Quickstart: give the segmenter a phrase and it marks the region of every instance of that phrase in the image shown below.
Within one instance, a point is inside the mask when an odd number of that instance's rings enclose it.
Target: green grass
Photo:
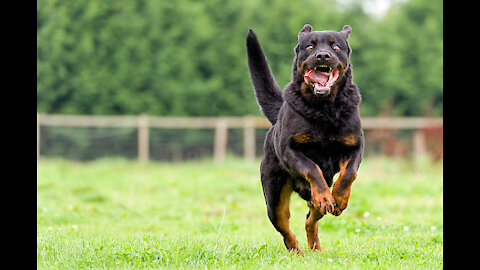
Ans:
[[[116,159],[108,159],[85,163],[48,159],[38,161],[37,178],[37,265],[39,269],[154,269],[162,268],[177,269],[305,269],[309,268],[346,269],[411,269],[443,269],[443,163],[434,164],[424,159],[419,166],[408,161],[384,158],[365,158],[353,186],[349,206],[339,218],[329,215],[319,221],[319,236],[323,252],[308,252],[304,225],[307,205],[296,194],[292,195],[290,224],[306,257],[291,255],[285,248],[281,236],[268,221],[259,175],[259,163],[230,158],[223,165],[205,161],[182,163],[149,163],[144,165],[131,161]]]

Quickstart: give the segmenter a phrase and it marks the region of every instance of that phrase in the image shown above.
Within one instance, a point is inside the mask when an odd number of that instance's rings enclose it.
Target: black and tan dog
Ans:
[[[269,218],[274,226],[282,235],[287,248],[303,255],[296,237],[289,227],[289,202],[292,191],[296,192],[306,201],[309,209],[305,225],[309,249],[321,250],[317,234],[318,220],[328,213],[338,216],[347,207],[351,191],[351,186],[356,177],[358,168],[362,158],[364,141],[359,114],[359,105],[361,98],[358,88],[352,81],[353,74],[350,59],[351,49],[347,41],[352,28],[346,24],[340,32],[332,31],[312,31],[312,27],[306,24],[298,35],[298,44],[295,48],[295,58],[293,64],[291,81],[282,92],[269,69],[268,62],[254,32],[250,30],[246,40],[248,59],[248,65],[257,101],[263,113],[272,124],[266,136],[264,147],[264,157],[261,163],[261,180]],[[340,172],[331,192],[334,174]]]

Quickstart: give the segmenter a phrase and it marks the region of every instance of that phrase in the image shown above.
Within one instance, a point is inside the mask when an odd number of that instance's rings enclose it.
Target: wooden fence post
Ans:
[[[255,146],[255,131],[253,118],[249,117],[245,117],[244,120],[243,135],[244,157],[247,160],[254,160],[255,158],[256,151]]]
[[[425,136],[422,130],[416,130],[414,134],[413,141],[414,154],[416,158],[425,156],[427,152],[426,149],[426,145]]]
[[[216,124],[215,130],[214,145],[214,161],[217,162],[223,162],[225,158],[226,154],[227,143],[228,133],[228,128],[227,121],[224,119],[220,119]]]
[[[149,134],[148,117],[144,115],[140,115],[138,118],[138,134],[137,138],[138,142],[138,157],[139,161],[143,163],[148,162],[149,158]]]
[[[413,150],[414,154],[413,159],[414,167],[415,171],[421,171],[421,167],[422,162],[427,154],[426,145],[426,140],[424,132],[421,131],[423,130],[418,129],[414,132],[413,139]]]

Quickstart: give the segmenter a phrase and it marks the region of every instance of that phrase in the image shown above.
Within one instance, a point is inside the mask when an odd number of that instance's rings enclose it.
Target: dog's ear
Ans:
[[[299,33],[298,35],[298,39],[302,38],[300,37],[306,34],[311,32],[312,30],[312,26],[308,24],[305,24],[302,29]]]
[[[344,36],[345,36],[345,37],[347,40],[352,30],[351,26],[347,25],[345,25],[340,33]]]

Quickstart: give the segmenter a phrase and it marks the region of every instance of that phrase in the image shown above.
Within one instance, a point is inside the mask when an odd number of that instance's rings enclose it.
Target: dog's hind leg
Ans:
[[[275,228],[283,237],[284,243],[287,249],[299,254],[303,255],[295,235],[291,230],[289,226],[290,211],[289,210],[290,198],[293,190],[292,187],[292,181],[288,179],[288,175],[279,169],[278,164],[275,166],[274,158],[270,157],[267,155],[262,162],[261,169],[261,177],[263,190],[267,206],[268,217]]]
[[[290,198],[293,190],[291,185],[291,181],[287,181],[283,186],[280,191],[280,193],[276,202],[271,201],[267,202],[268,206],[268,215],[270,220],[276,229],[283,237],[284,243],[287,249],[299,254],[304,255],[300,248],[297,240],[295,234],[291,230],[289,226],[289,222],[290,214],[289,208]]]
[[[307,237],[307,241],[310,249],[317,250],[322,250],[319,242],[318,235],[318,220],[320,220],[323,216],[323,214],[318,210],[309,202],[307,204],[309,208],[309,212],[307,215],[305,226],[306,233]]]

